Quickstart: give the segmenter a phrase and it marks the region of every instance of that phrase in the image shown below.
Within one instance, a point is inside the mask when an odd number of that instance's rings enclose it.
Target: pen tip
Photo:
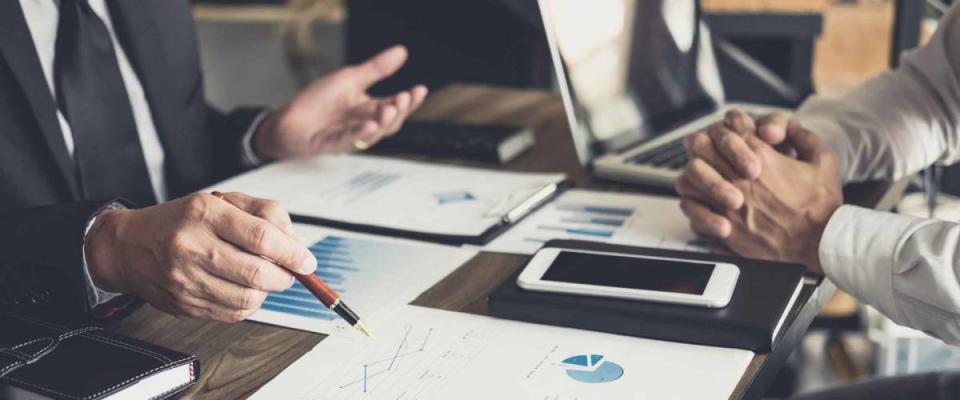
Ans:
[[[366,336],[372,338],[376,338],[376,337],[362,322],[358,321],[354,326],[354,327]]]

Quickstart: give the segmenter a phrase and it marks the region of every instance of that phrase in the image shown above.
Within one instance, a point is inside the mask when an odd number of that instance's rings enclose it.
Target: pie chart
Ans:
[[[562,365],[567,368],[566,373],[570,378],[583,383],[589,383],[591,384],[613,382],[623,377],[624,371],[620,365],[605,359],[604,355],[598,354],[583,354],[569,357],[562,361]]]

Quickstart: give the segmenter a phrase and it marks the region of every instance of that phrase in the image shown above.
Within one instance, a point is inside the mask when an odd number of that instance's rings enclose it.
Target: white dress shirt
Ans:
[[[158,202],[166,201],[167,195],[166,182],[164,178],[164,153],[143,88],[131,65],[130,61],[118,41],[104,0],[87,0],[91,7],[103,21],[112,39],[124,85],[130,102],[152,187]],[[59,19],[59,0],[19,0],[28,26],[32,36],[48,86],[55,97],[56,89],[53,73],[56,41]],[[59,109],[57,115],[62,134],[68,151],[72,156],[74,149],[73,135],[70,127]]]
[[[928,44],[904,55],[899,68],[879,76],[841,97],[810,99],[797,113],[798,120],[820,136],[838,156],[843,180],[897,179],[917,172],[934,163],[953,163],[960,159],[960,5],[954,5],[942,20],[940,28]],[[951,344],[960,345],[960,224],[887,213],[851,206],[842,206],[831,218],[821,240],[819,255],[825,274],[842,289],[878,309],[897,323],[924,331]]]
[[[131,106],[151,185],[158,202],[166,201],[168,195],[164,170],[164,151],[142,85],[116,35],[105,0],[87,0],[91,7],[104,23],[112,39],[121,75]],[[56,88],[53,73],[57,34],[59,19],[59,0],[19,0],[38,55],[44,74],[52,95],[56,96]],[[118,295],[100,290],[93,282],[84,259],[84,271],[88,286],[88,302],[91,307],[101,304]],[[251,166],[261,163],[252,149],[252,135],[265,113],[253,123],[243,139],[242,147],[244,162]],[[57,109],[57,117],[68,152],[72,157],[74,150],[74,140],[71,129],[61,111]],[[88,223],[88,230],[94,221]]]

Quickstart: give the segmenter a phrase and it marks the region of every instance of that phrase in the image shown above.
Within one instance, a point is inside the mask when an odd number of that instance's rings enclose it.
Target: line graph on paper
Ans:
[[[444,335],[430,327],[416,327],[408,325],[402,328],[401,334],[391,336],[395,338],[375,344],[376,349],[367,354],[377,354],[375,358],[359,360],[356,364],[346,365],[335,389],[328,393],[324,398],[341,399],[367,398],[372,399],[413,399],[429,397],[441,389],[449,377],[457,376],[483,349],[488,341],[484,334],[472,329],[457,335]]]

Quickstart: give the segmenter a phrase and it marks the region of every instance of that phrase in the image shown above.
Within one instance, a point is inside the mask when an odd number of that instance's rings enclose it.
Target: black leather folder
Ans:
[[[803,284],[804,267],[800,265],[708,254],[605,244],[579,241],[556,240],[546,243],[544,247],[575,249],[635,255],[678,258],[732,263],[740,267],[740,276],[729,304],[723,308],[711,308],[599,297],[531,291],[520,288],[517,284],[518,272],[509,278],[488,297],[489,313],[496,317],[655,339],[745,349],[760,353],[769,352],[789,311]]]
[[[169,398],[194,384],[200,372],[200,362],[192,356],[106,332],[97,327],[69,328],[48,322],[0,312],[0,399],[108,399],[115,396],[126,398],[159,399]]]

